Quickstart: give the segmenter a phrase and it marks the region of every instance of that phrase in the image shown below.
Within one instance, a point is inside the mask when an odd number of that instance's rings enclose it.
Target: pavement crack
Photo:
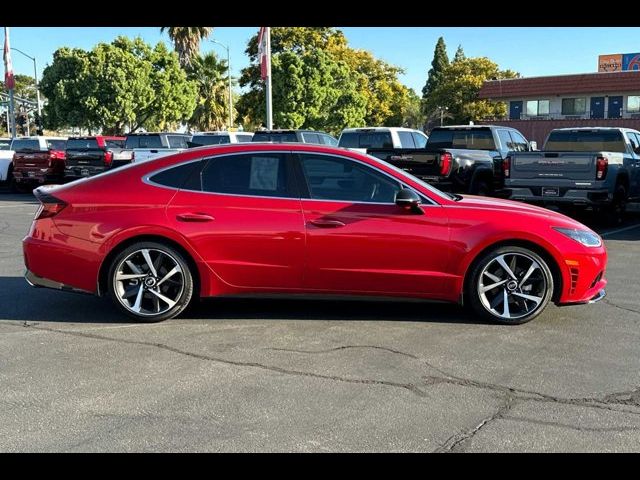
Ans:
[[[157,348],[193,358],[229,365],[244,367],[250,367],[288,375],[321,379],[353,384],[387,386],[406,390],[420,397],[425,397],[427,394],[415,385],[410,383],[403,383],[383,380],[343,377],[335,375],[326,375],[310,372],[288,369],[276,366],[263,364],[256,362],[236,361],[192,352],[160,343],[115,338],[107,336],[84,332],[60,330],[47,327],[37,326],[30,324],[24,324],[25,328],[99,340],[111,341],[119,343],[144,346]]]
[[[632,313],[639,315],[640,315],[640,311],[633,309],[625,307],[620,306],[612,302],[608,299],[604,297],[603,302],[610,306]]]
[[[452,436],[440,447],[433,452],[436,453],[446,453],[450,452],[463,451],[465,444],[475,436],[480,431],[492,422],[500,418],[503,418],[506,413],[513,408],[517,400],[515,396],[507,395],[503,404],[498,409],[498,410],[488,417],[484,418],[478,425],[464,432]]]
[[[411,358],[417,360],[421,360],[417,356],[397,350],[391,348],[372,345],[345,345],[333,348],[321,350],[303,350],[280,348],[269,348],[269,350],[278,351],[306,354],[320,354],[329,353],[342,350],[351,349],[374,349],[388,352]]]

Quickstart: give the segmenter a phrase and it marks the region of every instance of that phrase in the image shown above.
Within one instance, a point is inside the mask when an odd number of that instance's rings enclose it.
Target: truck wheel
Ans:
[[[483,181],[484,180],[480,180],[475,182],[472,186],[470,190],[470,194],[474,195],[487,196],[491,195],[492,191],[487,182]]]
[[[606,209],[606,220],[609,225],[616,225],[623,223],[626,212],[627,194],[625,187],[619,184],[616,188],[611,205]]]
[[[474,311],[483,318],[494,322],[513,325],[525,323],[533,319],[543,311],[553,295],[554,288],[553,275],[544,259],[530,249],[514,246],[502,246],[489,251],[477,260],[469,273],[466,289],[467,296]]]

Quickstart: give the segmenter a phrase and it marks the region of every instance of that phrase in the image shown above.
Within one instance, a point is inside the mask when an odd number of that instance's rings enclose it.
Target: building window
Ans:
[[[566,98],[562,100],[562,115],[581,115],[586,113],[586,98]]]
[[[640,96],[628,96],[627,103],[627,108],[628,112],[640,112]]]
[[[526,102],[526,113],[528,116],[532,116],[549,115],[549,100],[533,100]]]

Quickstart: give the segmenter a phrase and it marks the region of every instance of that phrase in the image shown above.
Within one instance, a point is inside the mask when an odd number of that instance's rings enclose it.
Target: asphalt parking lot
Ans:
[[[531,323],[513,327],[481,323],[459,307],[418,302],[265,300],[209,300],[179,319],[149,325],[127,323],[105,299],[28,287],[24,280],[21,244],[37,206],[32,196],[0,193],[0,452],[25,451],[453,451],[640,451],[640,215],[636,214],[624,225],[608,230],[590,218],[584,220],[604,235],[609,252],[607,298],[599,304],[559,308],[553,306]]]

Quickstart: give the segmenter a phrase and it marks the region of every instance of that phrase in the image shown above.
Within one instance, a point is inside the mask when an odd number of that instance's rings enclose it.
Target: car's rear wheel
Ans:
[[[538,254],[528,249],[515,246],[502,246],[487,252],[473,265],[467,286],[467,292],[470,303],[475,312],[485,319],[506,324],[521,324],[530,321],[542,312],[551,298],[554,291],[553,276],[545,260]]]
[[[172,318],[180,314],[189,304],[193,295],[193,278],[188,263],[181,253],[171,246],[155,242],[139,242],[128,247],[113,258],[108,275],[108,288],[115,305],[123,312],[140,322],[156,322]]]

